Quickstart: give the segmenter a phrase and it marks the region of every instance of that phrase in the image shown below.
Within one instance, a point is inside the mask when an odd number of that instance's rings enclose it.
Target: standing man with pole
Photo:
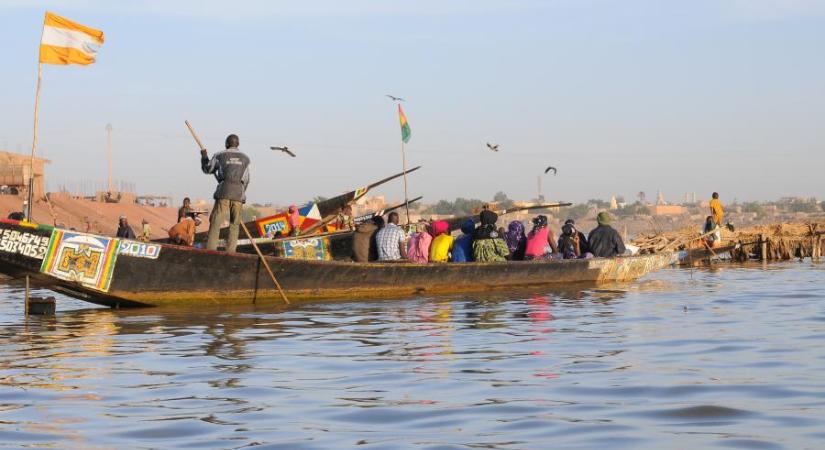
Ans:
[[[207,249],[217,250],[220,228],[225,216],[228,214],[230,223],[226,248],[226,252],[235,252],[241,219],[242,206],[245,202],[245,191],[249,183],[249,169],[250,161],[248,157],[238,149],[239,145],[239,139],[237,135],[231,133],[225,140],[225,150],[214,154],[210,160],[206,150],[201,144],[201,169],[206,174],[213,174],[219,183],[213,196],[215,202],[210,215],[210,221],[208,234]]]

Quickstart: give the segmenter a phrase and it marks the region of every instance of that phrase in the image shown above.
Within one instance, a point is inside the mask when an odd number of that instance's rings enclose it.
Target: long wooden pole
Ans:
[[[245,223],[241,221],[241,226],[259,257],[270,277],[273,282],[277,288],[283,300],[286,304],[290,304],[290,303],[282,288],[270,267],[264,256],[257,245],[257,244],[248,229]]]
[[[408,189],[406,160],[405,144],[402,137],[401,143],[402,163],[403,167],[404,195],[404,201],[406,217],[406,223],[409,224],[410,222],[409,212]]]
[[[39,103],[42,80],[42,63],[38,61],[38,72],[34,110],[34,115],[33,136],[31,149],[29,173],[28,188],[28,202],[26,214],[26,220],[30,222],[32,217],[33,201],[34,174],[33,165],[38,143],[39,108]]]
[[[190,123],[188,121],[184,121],[189,130],[192,136],[196,142],[200,150],[206,150],[205,146],[201,143],[200,139],[199,139]]]

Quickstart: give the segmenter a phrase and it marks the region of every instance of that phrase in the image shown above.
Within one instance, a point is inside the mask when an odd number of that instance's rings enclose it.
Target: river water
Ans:
[[[57,316],[22,318],[20,283],[0,284],[0,447],[99,448],[276,448],[295,449],[366,448],[466,449],[471,448],[755,448],[825,449],[825,266],[807,262],[746,266],[723,265],[712,269],[666,269],[629,284],[438,298],[305,304],[285,310],[275,308],[107,310],[59,296]]]

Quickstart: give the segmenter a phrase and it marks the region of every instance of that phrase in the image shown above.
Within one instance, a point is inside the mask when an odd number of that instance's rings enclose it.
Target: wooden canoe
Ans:
[[[279,297],[259,259],[252,254],[228,253],[156,243],[144,243],[0,219],[0,273],[13,276],[30,275],[35,284],[90,302],[111,307],[176,305],[202,306],[233,303],[279,302]],[[605,259],[485,263],[414,264],[410,263],[361,263],[334,261],[320,261],[267,257],[269,264],[291,300],[384,298],[533,287],[586,282],[595,283],[632,280],[679,261],[676,252]]]

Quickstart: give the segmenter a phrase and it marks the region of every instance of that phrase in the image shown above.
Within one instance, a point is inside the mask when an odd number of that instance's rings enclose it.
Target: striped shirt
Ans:
[[[389,223],[376,233],[376,244],[378,252],[378,257],[379,261],[387,261],[400,260],[401,256],[399,244],[404,242],[406,237],[402,229],[394,223]]]

